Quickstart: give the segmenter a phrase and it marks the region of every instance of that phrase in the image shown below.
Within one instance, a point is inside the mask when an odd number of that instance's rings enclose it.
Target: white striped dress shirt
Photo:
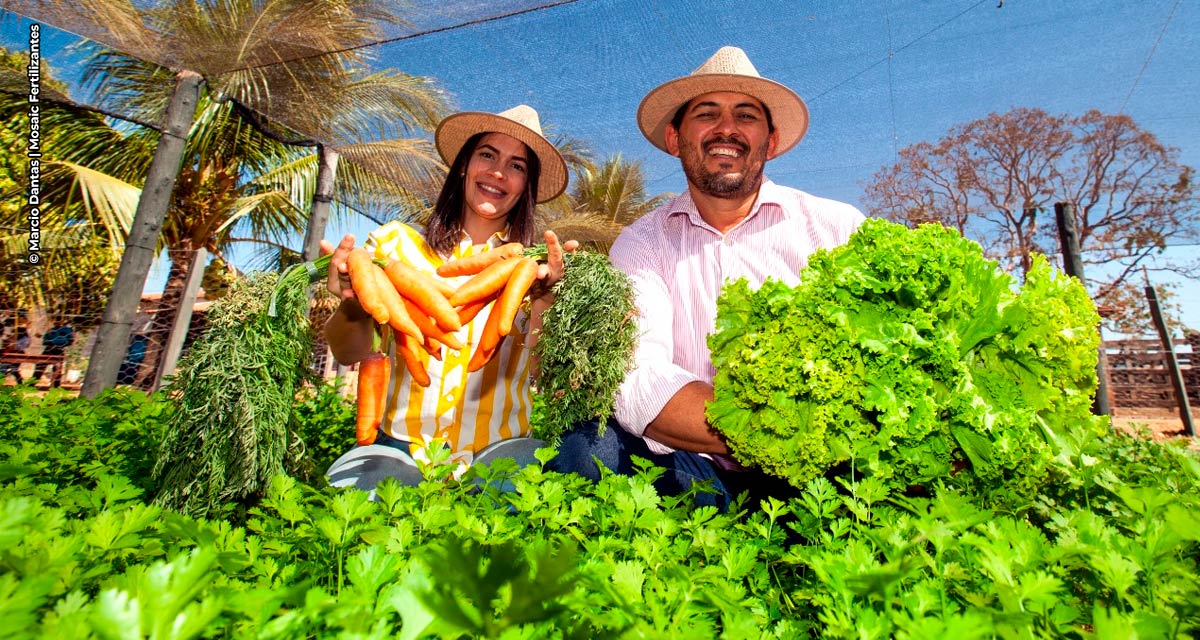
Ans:
[[[703,221],[689,193],[685,192],[624,229],[609,252],[613,264],[631,277],[636,293],[641,335],[634,357],[634,367],[619,389],[615,411],[616,420],[631,433],[644,437],[644,431],[673,395],[691,381],[713,382],[715,373],[706,339],[714,331],[717,298],[724,283],[744,277],[756,289],[768,276],[794,286],[810,255],[819,248],[841,246],[865,218],[853,205],[817,197],[764,180],[754,207],[744,220],[724,234]],[[674,449],[646,437],[650,450],[667,454]]]

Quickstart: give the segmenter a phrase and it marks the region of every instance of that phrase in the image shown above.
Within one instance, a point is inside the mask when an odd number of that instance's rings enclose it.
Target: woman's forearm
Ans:
[[[364,311],[356,300],[342,300],[338,308],[325,324],[324,336],[336,361],[343,365],[349,365],[359,362],[373,351],[374,343],[374,319]]]
[[[542,316],[554,302],[554,295],[549,293],[543,296],[531,299],[530,304],[530,321],[529,328],[526,338],[526,346],[531,352],[530,360],[532,375],[536,379],[540,370],[540,359],[533,353],[533,349],[537,345],[543,324]]]

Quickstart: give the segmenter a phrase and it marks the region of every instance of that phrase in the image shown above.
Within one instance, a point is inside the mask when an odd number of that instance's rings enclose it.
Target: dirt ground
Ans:
[[[1178,409],[1116,407],[1114,411],[1113,421],[1115,426],[1119,428],[1136,429],[1142,426],[1148,427],[1156,439],[1163,440],[1178,437],[1187,437]],[[1200,408],[1192,406],[1192,421],[1195,428],[1200,429]]]

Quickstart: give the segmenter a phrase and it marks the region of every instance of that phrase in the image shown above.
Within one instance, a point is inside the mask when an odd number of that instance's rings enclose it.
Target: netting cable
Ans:
[[[885,0],[884,9],[887,44],[887,73],[889,104],[889,113],[892,132],[893,160],[898,162],[898,149],[899,139],[896,121],[896,105],[894,83],[893,59],[895,54],[893,50],[893,36],[890,11],[890,0]]]
[[[364,49],[413,39],[434,34],[452,31],[472,26],[505,20],[523,15],[555,8],[565,5],[576,3],[581,0],[558,0],[560,1],[543,4],[498,15],[475,19],[460,23],[363,43],[339,49],[324,51],[304,56],[283,59],[255,65],[230,69],[227,73],[235,73],[295,62]]]
[[[1126,97],[1117,113],[1118,115],[1123,114],[1126,108],[1157,49],[1182,0],[1176,0],[1159,33],[1145,59]]]
[[[815,101],[868,72],[881,64],[889,62],[893,56],[914,45],[918,42],[947,26],[986,2],[990,2],[992,0],[979,0],[979,1],[893,51],[889,51],[887,55],[841,81],[810,99]]]

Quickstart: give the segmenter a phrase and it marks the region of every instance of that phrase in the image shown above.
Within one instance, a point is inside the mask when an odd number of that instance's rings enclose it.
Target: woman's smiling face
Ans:
[[[503,220],[525,192],[530,151],[522,142],[505,134],[492,132],[482,137],[473,152],[466,169],[464,191],[465,215],[474,215],[489,220]]]

